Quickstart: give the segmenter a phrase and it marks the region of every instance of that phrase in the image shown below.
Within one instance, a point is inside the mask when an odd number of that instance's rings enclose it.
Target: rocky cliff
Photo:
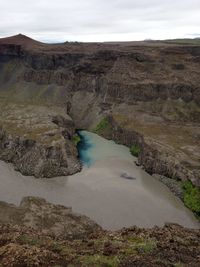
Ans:
[[[66,175],[70,175],[80,171],[81,167],[77,157],[77,152],[75,144],[73,144],[72,139],[75,133],[75,129],[74,124],[70,117],[61,109],[53,109],[49,107],[22,104],[18,105],[10,103],[6,105],[1,102],[1,109],[0,121],[1,125],[0,134],[0,159],[14,164],[15,169],[26,175],[32,175],[36,177],[52,177]]]
[[[110,116],[115,122],[115,131],[111,135],[113,139],[127,145],[137,142],[135,136],[142,140],[142,153],[139,158],[140,163],[151,173],[155,172],[183,180],[190,179],[199,186],[200,174],[200,119],[200,108],[199,104],[200,98],[200,46],[191,44],[186,45],[157,42],[101,43],[66,43],[53,45],[40,43],[22,35],[0,39],[0,95],[2,103],[9,103],[58,107],[62,107],[74,122],[76,128],[93,129],[103,117]]]
[[[178,180],[186,181],[187,180],[191,180],[193,184],[199,187],[200,185],[200,172],[198,166],[195,165],[197,161],[192,161],[192,154],[189,160],[181,150],[177,151],[176,147],[171,146],[167,146],[165,142],[161,142],[157,139],[152,138],[151,135],[142,134],[141,129],[135,124],[133,124],[133,128],[130,127],[132,122],[119,123],[119,118],[118,120],[111,116],[106,117],[108,121],[107,127],[97,132],[105,137],[105,138],[114,140],[119,143],[130,147],[134,144],[139,146],[140,150],[137,162],[150,174],[158,174]],[[178,129],[173,129],[172,135],[175,130],[178,134]],[[187,127],[191,130],[195,130],[191,127]],[[147,124],[146,127],[153,127]],[[186,139],[185,144],[186,146],[187,141]],[[196,138],[196,139],[198,143],[198,138]]]

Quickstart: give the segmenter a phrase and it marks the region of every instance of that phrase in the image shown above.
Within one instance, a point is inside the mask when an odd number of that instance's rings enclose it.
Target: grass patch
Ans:
[[[133,145],[130,147],[130,151],[133,156],[138,157],[141,151],[141,149],[139,145]]]
[[[187,181],[183,183],[184,197],[184,201],[185,205],[195,213],[196,213],[199,219],[200,219],[200,188],[197,187],[193,185],[191,181]]]
[[[175,267],[185,267],[185,264],[181,263],[182,262],[178,262],[173,265]]]
[[[55,253],[57,253],[61,256],[65,256],[73,258],[74,256],[75,258],[75,252],[72,247],[64,245],[65,244],[62,244],[55,242],[51,245],[51,250]]]
[[[37,246],[42,244],[40,243],[42,243],[40,239],[30,237],[27,235],[21,235],[19,238],[20,243],[32,246]]]
[[[131,237],[127,237],[126,243],[126,247],[123,249],[124,255],[128,256],[131,255],[145,253],[147,254],[152,252],[157,246],[157,242],[155,240],[151,239],[145,239],[141,237],[135,236],[129,236]]]
[[[119,265],[119,260],[117,256],[113,256],[96,255],[88,255],[80,258],[81,266],[88,266],[105,267],[118,267]]]
[[[147,253],[151,253],[156,247],[156,242],[152,240],[148,240],[143,243],[138,244],[137,247],[136,246],[138,252]]]
[[[110,124],[107,118],[103,118],[97,125],[94,130],[94,132],[98,132],[107,128]]]
[[[77,134],[75,134],[72,138],[72,142],[73,142],[76,147],[81,140],[80,136]]]

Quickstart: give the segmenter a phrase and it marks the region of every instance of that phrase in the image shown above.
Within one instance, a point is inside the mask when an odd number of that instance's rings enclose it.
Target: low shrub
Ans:
[[[197,187],[193,185],[191,181],[187,181],[183,183],[184,197],[184,201],[185,205],[189,208],[199,216],[200,216],[200,188]]]
[[[77,134],[75,134],[72,138],[72,142],[75,143],[73,144],[77,146],[78,144],[81,140],[80,136]]]
[[[96,132],[98,132],[105,129],[109,126],[109,122],[107,118],[103,118],[97,125],[94,130]]]
[[[138,157],[141,151],[141,149],[139,145],[133,145],[130,147],[130,151],[133,156]]]

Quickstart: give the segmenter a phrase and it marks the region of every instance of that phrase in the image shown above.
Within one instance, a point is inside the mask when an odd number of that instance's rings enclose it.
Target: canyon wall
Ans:
[[[198,168],[193,168],[187,164],[183,160],[183,156],[180,152],[176,152],[172,149],[164,146],[164,142],[163,144],[152,138],[146,137],[136,131],[128,129],[125,127],[121,127],[115,119],[111,116],[106,118],[109,122],[108,126],[104,129],[100,130],[98,133],[108,139],[115,140],[117,143],[125,145],[129,147],[133,145],[139,145],[140,151],[137,162],[140,165],[150,174],[157,174],[172,178],[176,180],[183,180],[181,181],[191,180],[194,185],[200,188],[200,173]]]
[[[130,146],[134,143],[141,143],[142,151],[139,161],[149,173],[158,173],[182,180],[189,179],[199,186],[200,178],[200,115],[200,46],[190,45],[181,45],[151,42],[134,43],[102,44],[67,43],[55,45],[45,45],[24,36],[16,36],[16,37],[0,40],[0,96],[1,102],[41,106],[62,107],[74,122],[76,128],[93,129],[103,117],[111,116],[115,122],[114,130],[110,138]]]

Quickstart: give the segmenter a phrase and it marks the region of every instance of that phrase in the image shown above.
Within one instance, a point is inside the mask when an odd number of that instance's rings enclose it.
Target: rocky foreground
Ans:
[[[29,267],[40,266],[44,267],[84,266],[148,266],[152,267],[161,266],[166,267],[170,266],[174,267],[191,266],[198,267],[200,264],[200,230],[194,230],[186,229],[178,225],[170,224],[166,224],[163,228],[155,227],[151,229],[142,229],[134,227],[114,232],[103,231],[100,226],[90,220],[89,218],[75,214],[68,208],[61,206],[51,204],[42,199],[29,197],[23,199],[19,207],[0,202],[0,266],[14,267],[25,266]]]

